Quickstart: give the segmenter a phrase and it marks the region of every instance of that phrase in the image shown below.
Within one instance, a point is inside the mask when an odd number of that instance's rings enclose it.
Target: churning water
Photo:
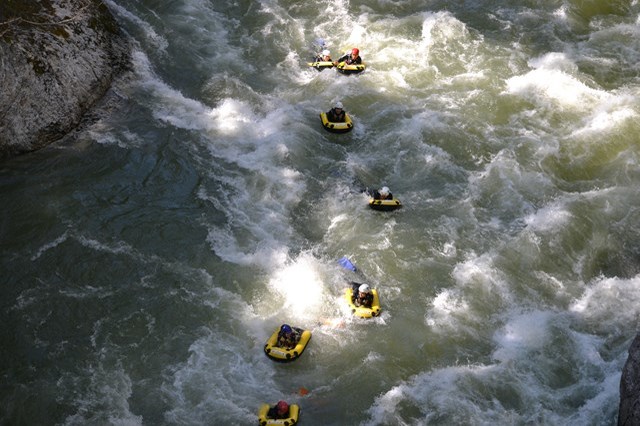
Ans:
[[[258,405],[283,399],[300,405],[302,425],[607,425],[616,424],[621,370],[640,315],[640,5],[638,1],[558,0],[505,1],[355,0],[107,0],[108,6],[134,42],[134,77],[117,87],[125,107],[91,126],[71,142],[0,163],[2,286],[1,424],[256,425]],[[354,278],[336,262],[346,255],[360,268],[359,278],[379,289],[384,314],[372,320],[352,319],[342,298],[344,280]],[[283,322],[310,329],[314,336],[302,357],[289,365],[271,362],[261,350],[270,333]],[[326,42],[334,57],[356,46],[369,68],[354,77],[306,67],[318,38]],[[318,115],[340,99],[356,124],[353,132],[337,136],[322,129]],[[406,207],[391,213],[370,211],[361,189],[387,185]]]

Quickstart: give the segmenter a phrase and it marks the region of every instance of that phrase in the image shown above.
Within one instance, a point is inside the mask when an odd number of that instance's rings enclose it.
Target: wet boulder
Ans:
[[[620,387],[620,401],[618,419],[618,426],[632,426],[640,425],[640,333],[634,339],[629,350],[629,355],[622,372]]]
[[[0,12],[0,158],[35,150],[61,138],[76,127],[84,116],[104,95],[111,85],[114,78],[130,66],[130,47],[124,35],[104,3],[99,0],[4,0]]]

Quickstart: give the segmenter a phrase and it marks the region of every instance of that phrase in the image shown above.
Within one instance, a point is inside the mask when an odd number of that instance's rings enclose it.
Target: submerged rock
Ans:
[[[35,150],[61,138],[79,124],[83,116],[106,92],[117,75],[130,67],[130,46],[107,8],[101,0],[41,0],[37,1],[3,0],[0,9],[0,158]]]

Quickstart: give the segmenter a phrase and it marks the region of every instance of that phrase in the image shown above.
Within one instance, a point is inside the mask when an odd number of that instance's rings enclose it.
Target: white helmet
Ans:
[[[380,194],[384,195],[388,195],[390,191],[388,187],[385,186],[381,188],[379,192],[380,192]]]
[[[321,52],[323,56],[330,56],[330,51],[326,49]]]
[[[343,109],[343,104],[339,101],[337,102],[336,102],[334,107],[336,108]]]
[[[369,293],[370,292],[370,288],[368,284],[361,284],[359,288],[359,292],[365,293]]]

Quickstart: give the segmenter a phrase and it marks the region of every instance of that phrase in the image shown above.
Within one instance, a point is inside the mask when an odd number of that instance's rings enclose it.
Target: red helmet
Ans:
[[[353,55],[351,56],[357,57],[359,54],[359,49],[357,48],[353,48],[351,54]]]
[[[284,401],[279,401],[276,406],[279,413],[282,414],[286,413],[289,408],[289,405]]]

